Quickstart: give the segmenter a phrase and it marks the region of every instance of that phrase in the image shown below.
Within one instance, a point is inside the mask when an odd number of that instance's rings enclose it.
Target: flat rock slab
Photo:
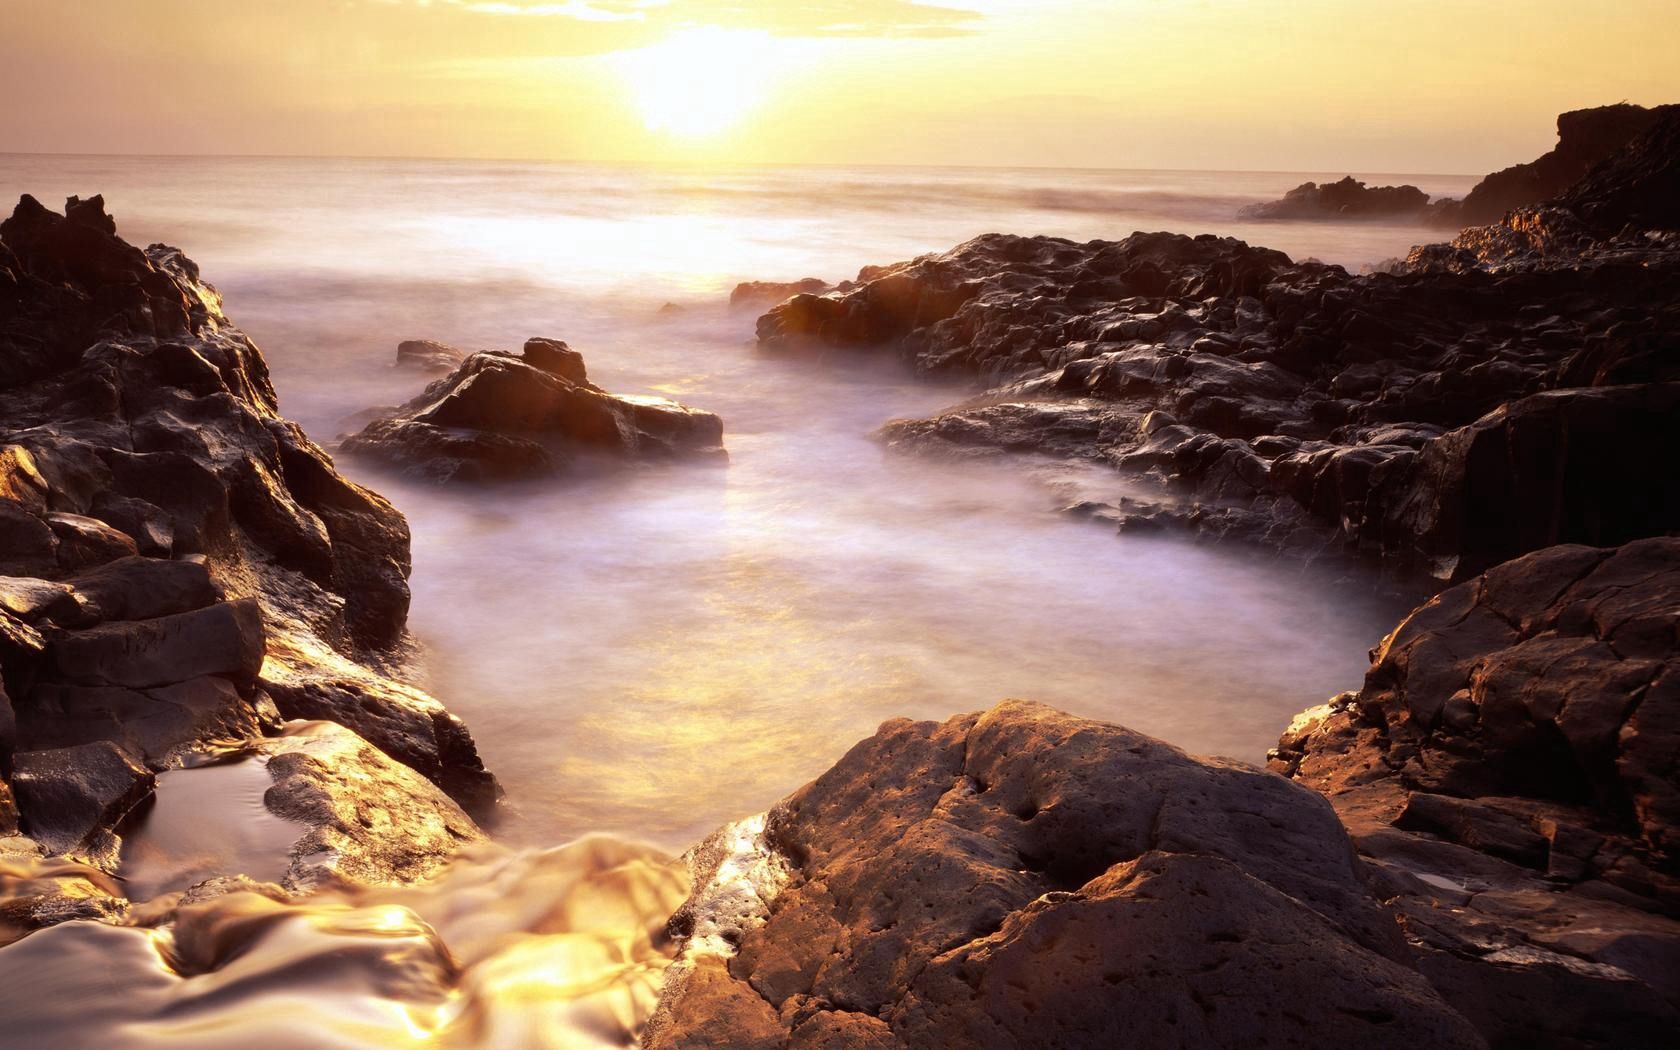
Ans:
[[[409,883],[433,875],[465,845],[485,840],[483,832],[455,802],[419,774],[386,756],[347,728],[326,722],[292,722],[283,734],[258,745],[274,783],[263,798],[269,811],[309,828],[292,850],[293,862],[282,884],[291,889],[305,889],[336,883]]]

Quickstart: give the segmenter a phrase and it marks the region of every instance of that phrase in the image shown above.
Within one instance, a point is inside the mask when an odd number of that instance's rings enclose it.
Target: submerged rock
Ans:
[[[1409,217],[1421,216],[1429,202],[1429,195],[1413,185],[1371,187],[1349,175],[1336,182],[1320,184],[1308,181],[1287,192],[1283,198],[1243,208],[1239,213],[1242,218],[1269,220],[1340,220]]]
[[[645,1042],[653,1050],[695,1046],[1109,1047],[1119,1033],[1138,1046],[1254,1046],[1263,1042],[1392,1046],[1482,1046],[1479,1036],[1408,963],[1399,928],[1367,890],[1345,835],[1323,798],[1262,771],[1231,762],[1202,760],[1121,728],[1013,701],[941,724],[894,720],[770,814],[763,838],[788,864],[787,884],[770,899],[767,919],[737,932],[738,952],[689,959],[690,973],[670,985]]]
[[[731,292],[729,304],[732,309],[759,306],[780,302],[798,294],[810,294],[819,295],[835,289],[834,285],[819,278],[809,277],[797,281],[781,282],[753,281],[740,283]],[[848,289],[851,282],[845,282]]]
[[[1654,538],[1611,549],[1560,545],[1508,563],[1440,595],[1411,614],[1376,650],[1363,689],[1301,715],[1280,740],[1273,767],[1328,796],[1375,875],[1380,893],[1398,913],[1421,970],[1497,1046],[1667,1046],[1680,1018],[1680,669],[1680,538]]]
[[[490,350],[469,356],[452,374],[428,386],[423,394],[343,441],[342,450],[423,479],[444,482],[478,482],[553,475],[585,456],[610,459],[723,458],[721,421],[714,415],[658,397],[613,395],[588,382],[582,356],[557,339],[528,339],[520,356]]]
[[[396,366],[421,371],[438,373],[447,372],[455,368],[468,356],[467,352],[450,345],[427,339],[402,341],[397,345]]]

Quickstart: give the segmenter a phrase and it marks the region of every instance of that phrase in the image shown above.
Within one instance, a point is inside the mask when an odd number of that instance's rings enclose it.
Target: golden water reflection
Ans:
[[[670,954],[663,925],[689,893],[683,865],[653,848],[596,836],[560,848],[516,853],[490,846],[467,855],[426,885],[321,894],[298,901],[277,900],[260,892],[238,892],[165,910],[156,904],[142,911],[169,920],[153,929],[78,921],[42,930],[0,950],[0,1031],[8,1048],[91,1046],[106,1048],[345,1047],[630,1047],[653,1007]]]

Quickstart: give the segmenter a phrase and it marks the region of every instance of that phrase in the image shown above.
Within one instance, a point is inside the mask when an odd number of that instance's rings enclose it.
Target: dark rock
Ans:
[[[581,459],[723,458],[722,427],[719,417],[660,398],[612,395],[587,382],[583,358],[560,341],[536,338],[527,341],[521,357],[493,351],[474,354],[450,375],[430,385],[423,394],[343,441],[344,451],[428,480],[474,482],[550,475]]]
[[[278,721],[267,704],[243,691],[234,683],[223,677],[206,676],[146,689],[49,683],[37,683],[31,694],[31,703],[19,720],[20,745],[26,749],[52,749],[92,740],[111,741],[159,772],[182,756],[214,744],[255,737]]]
[[[1369,895],[1343,832],[1321,798],[1246,766],[1198,759],[1118,727],[1077,719],[1031,704],[1010,701],[984,714],[937,724],[894,721],[772,812],[763,839],[790,867],[762,925],[742,931],[734,958],[690,952],[646,1039],[652,1049],[694,1045],[967,1047],[1110,1047],[1119,1031],[1136,1045],[1254,1046],[1264,1041],[1381,1045],[1482,1046],[1477,1032],[1410,967],[1394,919]]]
[[[109,830],[152,793],[153,775],[117,746],[105,741],[52,750],[19,752],[15,757],[12,784],[25,831],[51,853],[74,855],[107,870],[113,870],[121,843]]]
[[[69,623],[84,618],[87,614],[84,603],[78,599],[77,593],[69,584],[27,577],[0,577],[0,608],[27,623],[46,621],[58,623]]]
[[[1350,175],[1336,182],[1321,184],[1307,182],[1289,191],[1281,199],[1243,208],[1239,213],[1242,218],[1269,220],[1347,220],[1422,216],[1430,197],[1414,185],[1370,187]]]
[[[205,675],[223,675],[248,683],[254,682],[265,657],[265,637],[261,609],[254,598],[216,604],[196,611],[144,620],[109,623],[63,635],[52,642],[48,650],[58,674],[68,681],[92,685],[111,685],[140,688],[168,685]]]
[[[258,671],[296,691],[321,680],[311,717],[341,717],[369,727],[417,723],[425,734],[384,733],[386,745],[468,799],[495,795],[467,731],[432,698],[391,678],[407,650],[409,537],[405,520],[386,500],[344,479],[324,452],[281,415],[260,351],[223,315],[219,296],[185,255],[163,244],[141,249],[122,242],[100,198],[72,199],[60,217],[26,196],[0,228],[0,572],[10,577],[0,589],[0,667],[7,703],[0,775],[13,747],[98,756],[115,744],[159,769],[204,743],[252,737],[276,725],[278,715],[257,682]],[[352,699],[330,685],[349,679],[365,685]]]
[[[427,339],[402,341],[398,344],[396,362],[398,366],[427,372],[442,373],[454,369],[467,356],[467,352],[450,345]]]
[[[212,580],[207,564],[197,561],[167,561],[150,558],[128,557],[107,563],[71,578],[68,585],[95,617],[105,620],[142,620],[201,609],[218,601],[220,596]]]
[[[271,675],[261,682],[282,718],[332,721],[347,727],[391,757],[435,783],[477,820],[490,820],[502,791],[493,776],[485,769],[467,728],[437,701],[421,691],[373,676],[294,679]]]
[[[1402,494],[1386,510],[1388,525],[1400,539],[1411,538],[1422,556],[1443,559],[1442,575],[1462,577],[1523,553],[1560,543],[1616,545],[1656,531],[1680,526],[1680,486],[1652,482],[1648,450],[1680,447],[1680,383],[1651,384],[1548,391],[1509,403],[1471,424],[1428,442]]]
[[[1666,106],[1650,108],[1625,103],[1563,113],[1557,118],[1558,145],[1537,160],[1503,169],[1482,179],[1462,201],[1440,201],[1432,209],[1431,220],[1441,226],[1470,226],[1497,222],[1511,210],[1529,207],[1562,193],[1586,176],[1597,165],[1633,141],[1676,107]]]
[[[1674,831],[1680,818],[1680,604],[1680,539],[1656,537],[1612,549],[1559,545],[1508,563],[1442,594],[1414,612],[1376,649],[1363,689],[1301,716],[1280,741],[1273,767],[1328,795],[1397,911],[1422,971],[1497,1046],[1665,1046],[1680,1018],[1680,846]]]
[[[56,551],[61,568],[72,571],[88,565],[97,565],[111,560],[137,554],[137,546],[131,537],[97,519],[76,514],[60,513],[47,513],[45,520],[58,540]]]
[[[521,357],[524,362],[576,385],[588,385],[586,370],[582,355],[561,341],[534,336],[523,344]]]
[[[1372,556],[1405,578],[1462,579],[1504,559],[1557,542],[1609,543],[1680,530],[1680,481],[1640,466],[1650,450],[1675,444],[1667,386],[1680,381],[1680,358],[1671,352],[1680,326],[1680,217],[1664,203],[1680,199],[1680,112],[1664,109],[1649,129],[1552,204],[1443,246],[1418,250],[1394,272],[1359,275],[1226,239],[1140,233],[1115,243],[985,235],[945,253],[865,271],[850,292],[794,296],[759,319],[759,345],[770,352],[896,357],[921,375],[966,377],[985,391],[930,419],[892,421],[880,433],[893,449],[965,457],[1017,453],[1076,458],[1110,466],[1148,483],[1114,519],[1125,527],[1180,528],[1205,538],[1274,545],[1304,558]]]

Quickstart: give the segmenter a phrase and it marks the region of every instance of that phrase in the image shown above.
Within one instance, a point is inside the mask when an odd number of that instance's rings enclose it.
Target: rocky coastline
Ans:
[[[1432,199],[1415,185],[1370,186],[1350,175],[1334,182],[1300,184],[1280,198],[1240,209],[1239,218],[1262,220],[1355,221],[1368,220],[1411,220],[1444,230],[1499,223],[1510,211],[1531,207],[1569,190],[1593,169],[1673,112],[1674,106],[1646,107],[1622,103],[1562,113],[1557,120],[1558,143],[1552,150],[1533,161],[1493,172],[1479,181],[1463,199]]]
[[[1664,1047],[1680,1021],[1680,482],[1662,458],[1680,442],[1680,111],[1665,107],[1549,198],[1415,252],[1396,272],[1360,276],[1226,238],[1141,233],[1114,243],[991,235],[839,284],[750,287],[736,304],[792,292],[757,322],[765,353],[894,357],[922,375],[968,378],[977,395],[934,418],[888,422],[880,440],[905,455],[1057,457],[1106,466],[1149,487],[1150,497],[1068,508],[1128,531],[1169,529],[1314,558],[1364,559],[1436,593],[1373,649],[1364,684],[1298,716],[1264,768],[1186,753],[1131,731],[1015,699],[940,723],[893,720],[759,820],[727,827],[687,856],[694,893],[670,921],[676,959],[643,1039],[648,1048],[1245,1046]],[[0,232],[0,941],[71,920],[164,924],[168,908],[134,906],[115,877],[123,833],[163,772],[208,754],[262,761],[274,783],[264,803],[303,828],[276,898],[339,884],[417,883],[484,836],[500,792],[464,725],[412,681],[407,522],[388,501],[340,475],[329,454],[282,416],[261,355],[178,249],[124,243],[100,198],[69,200],[61,216],[26,195]],[[517,356],[414,342],[398,360],[446,376],[343,446],[429,478],[467,481],[554,472],[556,451],[612,433],[615,452],[721,455],[721,421],[679,405],[645,406],[595,388],[566,344],[535,338]]]

